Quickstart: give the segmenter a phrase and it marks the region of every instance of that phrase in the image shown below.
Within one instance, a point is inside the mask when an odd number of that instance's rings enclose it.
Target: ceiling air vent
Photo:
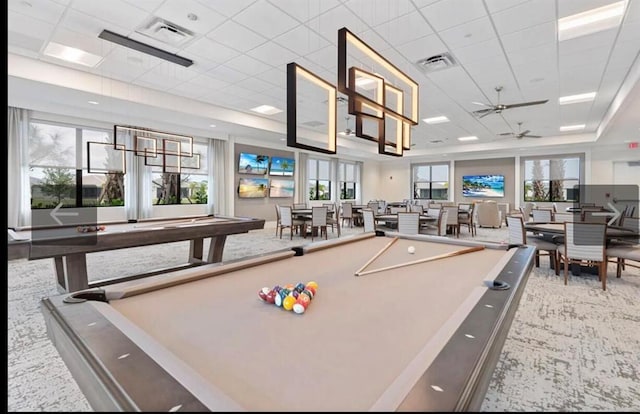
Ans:
[[[447,52],[443,53],[426,58],[418,60],[416,64],[419,69],[425,73],[429,73],[451,67],[457,64],[453,57]]]
[[[158,17],[154,17],[151,21],[137,30],[138,33],[142,34],[161,42],[173,46],[181,46],[188,42],[194,38],[193,32]]]

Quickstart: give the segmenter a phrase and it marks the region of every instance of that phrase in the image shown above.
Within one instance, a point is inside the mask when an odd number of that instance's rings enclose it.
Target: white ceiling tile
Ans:
[[[155,74],[164,77],[173,81],[174,79],[179,83],[183,82],[188,81],[200,75],[190,67],[186,67],[169,62],[163,60],[160,65],[154,66],[145,76],[149,74]]]
[[[303,56],[323,48],[331,44],[326,40],[314,32],[309,30],[306,26],[301,25],[273,39],[276,43],[302,56]]]
[[[132,32],[128,37],[129,38],[137,41],[142,43],[173,54],[178,54],[179,48],[175,46],[162,42],[147,35],[136,32]]]
[[[337,67],[337,47],[333,45],[330,45],[322,49],[316,51],[305,56],[309,60],[327,69],[331,69]]]
[[[495,86],[502,85],[506,88],[506,83],[515,84],[513,76],[504,56],[499,55],[492,58],[474,61],[473,63],[464,64],[464,67],[472,78],[474,79],[479,86],[485,88],[487,87],[492,88]]]
[[[307,22],[306,26],[318,33],[333,44],[337,44],[338,34],[338,30],[345,27],[355,34],[370,28],[363,21],[344,6],[340,5],[314,18]]]
[[[7,31],[8,48],[9,53],[15,53],[35,58],[39,57],[40,50],[43,49],[45,42],[42,38],[38,38],[28,35],[9,30]]]
[[[208,89],[215,90],[221,89],[230,85],[228,82],[218,79],[212,77],[207,74],[197,74],[199,75],[189,80],[188,83],[194,85],[198,85]]]
[[[206,37],[201,38],[196,40],[184,49],[186,51],[195,55],[204,57],[212,62],[222,63],[239,56],[241,53]]]
[[[507,52],[507,58],[512,66],[517,66],[527,64],[534,65],[544,61],[557,61],[557,48],[555,43],[551,45],[544,45],[523,50],[516,50]]]
[[[97,37],[90,37],[84,36],[76,32],[70,30],[59,28],[51,38],[51,41],[65,45],[74,47],[99,56],[106,56],[112,51],[115,46],[115,44],[101,39]]]
[[[559,42],[559,51],[561,56],[567,54],[584,53],[599,48],[606,48],[611,49],[616,38],[617,32],[616,28],[608,30]],[[602,59],[606,59],[608,53],[598,57]]]
[[[604,68],[604,64],[603,66],[593,70],[584,70],[580,71],[574,70],[560,71],[559,77],[560,83],[562,86],[562,90],[567,91],[581,91],[586,92],[597,91],[602,75]]]
[[[206,37],[211,39],[244,53],[266,42],[266,38],[239,24],[231,20],[228,20],[206,35]]]
[[[555,2],[547,0],[532,0],[530,1],[502,11],[495,13],[490,16],[496,28],[497,32],[503,35],[522,30],[529,27],[538,25],[549,22],[556,22]]]
[[[277,67],[269,70],[261,74],[260,75],[260,79],[264,80],[275,86],[282,88],[286,87],[286,71],[284,67],[280,68],[281,67]]]
[[[371,26],[376,26],[380,24],[399,17],[416,10],[409,0],[350,0],[345,2],[345,6]]]
[[[284,12],[301,22],[305,22],[313,17],[339,5],[341,1],[335,0],[309,1],[291,0],[269,0],[270,4],[280,9]]]
[[[617,41],[618,43],[629,42],[635,42],[636,44],[640,44],[640,19],[635,21],[625,22],[623,25],[618,37]]]
[[[162,63],[162,60],[149,55],[119,46],[113,50],[93,72],[94,73],[123,80],[129,82],[139,77],[154,67]]]
[[[129,33],[130,30],[117,25],[100,19],[75,10],[69,9],[65,14],[61,22],[61,26],[73,31],[87,35],[97,36],[105,29],[124,35]]]
[[[526,49],[556,42],[556,22],[548,22],[536,26],[528,27],[527,29],[514,32],[504,35],[501,38],[504,49],[508,52],[513,50]]]
[[[180,56],[188,59],[192,60],[193,64],[188,68],[200,74],[205,73],[216,67],[221,63],[215,62],[201,56],[196,55],[186,51],[180,51]]]
[[[433,33],[433,31],[418,12],[413,12],[398,18],[374,27],[374,30],[384,39],[391,44],[401,44],[418,39]]]
[[[231,83],[236,83],[250,76],[224,65],[221,65],[207,72],[207,75],[212,77],[218,79]]]
[[[238,85],[232,85],[225,87],[220,90],[221,92],[229,94],[239,98],[246,98],[256,94],[255,93],[255,92]]]
[[[463,65],[477,61],[497,57],[501,57],[504,53],[497,38],[492,38],[482,42],[476,43],[470,46],[454,49],[452,53],[457,62]]]
[[[160,6],[165,0],[123,0],[125,1],[133,6],[144,10],[148,12],[152,12]]]
[[[275,37],[291,29],[300,23],[277,8],[273,6],[265,0],[260,0],[246,9],[234,16],[233,19],[237,22],[270,39]]]
[[[9,9],[7,18],[8,30],[12,32],[19,33],[34,38],[42,40],[47,40],[51,35],[55,27],[54,25],[33,18],[13,11]],[[12,44],[10,40],[8,44]]]
[[[196,0],[200,3],[228,17],[232,17],[248,7],[252,4],[258,0],[236,0],[230,1],[208,0]]]
[[[418,9],[425,7],[434,3],[436,3],[441,0],[412,0],[412,1]]]
[[[611,50],[609,47],[601,46],[584,51],[572,53],[567,53],[560,55],[559,66],[559,70],[567,70],[571,69],[584,70],[602,70],[606,64]]]
[[[392,47],[387,41],[380,36],[373,30],[367,30],[356,35],[369,46],[378,52],[382,52]]]
[[[29,2],[18,0],[8,0],[7,5],[8,10],[17,13],[27,15],[35,19],[41,20],[45,22],[54,22],[59,20],[65,10],[64,6],[49,0],[30,0]]]
[[[490,13],[492,14],[502,10],[514,7],[518,5],[526,2],[531,0],[484,0],[485,3]]]
[[[397,46],[398,51],[410,61],[415,63],[418,60],[436,55],[447,51],[448,49],[436,34],[431,34],[416,40]]]
[[[429,22],[437,32],[466,23],[488,15],[487,14],[482,1],[457,0],[443,0],[425,7],[420,10]]]
[[[268,42],[246,53],[248,55],[272,66],[283,66],[296,60],[300,55],[273,42]]]
[[[153,15],[159,17],[176,24],[193,32],[199,34],[205,34],[218,25],[225,21],[226,17],[215,11],[194,0],[166,0],[159,8],[154,11]],[[188,18],[189,14],[194,14],[198,17],[195,21]]]
[[[589,10],[600,7],[605,6],[614,2],[614,0],[582,0],[578,1],[558,1],[558,18],[562,18],[571,15]]]
[[[286,99],[286,88],[280,87],[273,87],[260,92],[264,95],[277,99]]]
[[[252,76],[270,69],[273,67],[256,59],[246,55],[241,55],[226,62],[225,65],[235,70]]]
[[[484,17],[459,26],[457,26],[443,31],[439,33],[443,41],[449,48],[453,50],[489,40],[497,36],[488,18]]]
[[[262,79],[262,73],[257,76],[245,79],[241,82],[241,86],[250,90],[256,93],[260,93],[268,89],[274,88],[272,84]]]
[[[148,13],[121,0],[111,0],[108,2],[103,2],[91,0],[75,0],[71,7],[76,10],[100,19],[103,19],[113,24],[132,29],[137,27],[144,22],[149,15]]]
[[[528,64],[513,66],[513,70],[520,86],[523,87],[530,85],[535,88],[539,88],[545,85],[549,82],[557,82],[558,73],[556,59],[551,60],[547,60],[539,62],[536,64]]]
[[[135,83],[140,84],[144,86],[149,86],[163,91],[174,87],[183,82],[183,80],[178,79],[178,78],[162,72],[163,71],[153,71],[153,70],[146,73],[141,77],[136,80]]]

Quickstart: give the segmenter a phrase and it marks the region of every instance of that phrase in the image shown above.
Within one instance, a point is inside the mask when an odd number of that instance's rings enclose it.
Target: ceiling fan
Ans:
[[[479,118],[481,118],[490,114],[495,113],[500,114],[504,110],[513,108],[520,107],[543,104],[549,101],[547,100],[525,102],[513,104],[500,104],[500,93],[504,87],[498,85],[495,89],[498,95],[497,104],[493,105],[477,102],[471,102],[478,105],[483,105],[489,108],[483,109],[478,110],[471,112]]]
[[[339,132],[339,135],[346,136],[355,136],[355,130],[349,128],[349,123],[350,117],[345,117],[345,118],[347,125],[347,126],[344,131]]]
[[[510,132],[501,133],[498,135],[503,136],[512,136],[518,139],[527,138],[540,138],[543,136],[535,135],[529,135],[530,130],[528,130],[522,131],[521,128],[522,122],[518,122],[518,133]]]

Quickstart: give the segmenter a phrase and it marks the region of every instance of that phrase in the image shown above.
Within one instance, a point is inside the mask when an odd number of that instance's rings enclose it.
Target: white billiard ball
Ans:
[[[414,254],[415,252],[415,247],[413,246],[409,246],[408,249],[408,253],[410,254]]]

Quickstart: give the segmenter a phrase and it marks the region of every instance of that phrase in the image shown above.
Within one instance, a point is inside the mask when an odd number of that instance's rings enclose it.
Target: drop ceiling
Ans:
[[[286,63],[294,62],[337,84],[337,31],[344,26],[420,84],[419,119],[445,115],[450,122],[429,125],[422,121],[412,129],[413,148],[404,155],[409,157],[451,153],[474,153],[572,145],[624,145],[624,141],[637,140],[640,134],[640,60],[640,0],[629,0],[619,26],[558,43],[557,19],[614,2],[608,0],[136,0],[8,0],[8,67],[9,105],[116,123],[149,123],[142,126],[213,136],[236,135],[281,145],[286,133]],[[105,29],[194,61],[191,67],[180,66],[97,37]],[[92,68],[46,56],[43,52],[50,42],[71,46],[102,57],[101,63]],[[355,137],[338,135],[338,152],[380,160],[390,158],[376,153],[376,145]],[[546,104],[505,110],[479,119],[470,112],[484,108],[476,103],[505,104],[546,99]],[[415,62],[442,53],[450,54],[456,64],[424,73]],[[158,20],[174,25],[183,33],[163,32],[156,38],[140,31]],[[595,100],[571,105],[559,105],[558,97],[596,91]],[[312,105],[303,114],[301,122],[311,131],[323,131]],[[354,128],[344,105],[338,105],[338,129]],[[271,105],[284,111],[273,115],[261,115],[250,110],[261,105]],[[499,134],[518,131],[518,124],[540,139],[518,138]],[[560,126],[584,124],[584,130],[560,133]],[[477,141],[457,141],[462,136],[478,136]],[[503,86],[498,103],[495,87]],[[87,104],[91,99],[100,105]]]

